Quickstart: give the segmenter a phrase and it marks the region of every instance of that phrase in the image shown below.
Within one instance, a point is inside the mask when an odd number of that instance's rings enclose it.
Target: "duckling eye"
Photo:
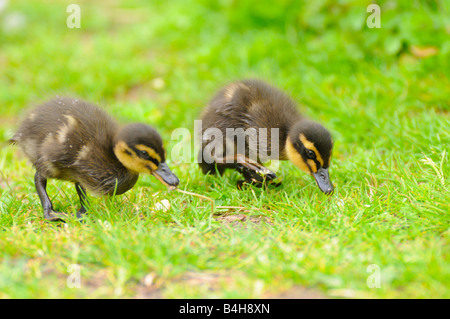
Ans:
[[[307,149],[306,152],[308,158],[313,159],[316,157],[315,152],[311,150]]]
[[[147,151],[143,150],[141,150],[140,153],[141,157],[145,159],[150,159],[150,157]]]
[[[139,155],[142,159],[147,160],[152,162],[157,166],[159,165],[159,161],[156,159],[150,156],[148,152],[144,150],[140,150],[139,153]]]

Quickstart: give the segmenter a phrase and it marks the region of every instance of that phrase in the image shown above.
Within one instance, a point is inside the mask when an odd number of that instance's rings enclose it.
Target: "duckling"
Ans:
[[[272,86],[260,80],[253,79],[235,82],[226,86],[215,95],[201,115],[202,124],[201,133],[201,149],[198,156],[198,162],[204,174],[218,172],[222,174],[226,168],[234,169],[243,174],[244,180],[238,181],[238,189],[242,188],[243,184],[252,184],[256,186],[260,186],[269,182],[276,178],[276,174],[261,164],[269,159],[289,160],[306,173],[313,176],[320,190],[327,194],[332,193],[334,189],[330,179],[328,169],[330,165],[333,143],[330,132],[320,124],[307,119],[300,115],[293,100],[283,92]]]
[[[150,173],[168,187],[176,187],[179,183],[179,179],[171,171],[166,163],[166,155],[161,137],[153,127],[140,123],[130,124],[120,127],[115,120],[104,111],[96,106],[85,101],[67,97],[58,97],[33,109],[23,121],[18,130],[9,142],[13,144],[18,144],[31,161],[36,170],[34,181],[44,212],[44,218],[51,221],[63,219],[64,214],[53,210],[52,204],[46,190],[47,179],[56,179],[73,182],[81,203],[81,207],[76,214],[79,219],[86,213],[88,201],[86,195],[86,189],[98,195],[111,195],[124,193],[133,187],[137,181],[140,173]]]

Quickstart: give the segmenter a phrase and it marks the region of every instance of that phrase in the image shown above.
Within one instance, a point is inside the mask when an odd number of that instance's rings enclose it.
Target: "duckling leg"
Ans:
[[[262,176],[246,167],[241,166],[237,165],[236,170],[243,174],[243,175],[245,179],[243,180],[239,180],[237,183],[237,188],[242,191],[244,184],[247,184],[255,186],[261,188],[261,187],[271,185],[277,187],[281,185],[281,182],[276,183],[272,181],[276,176],[272,171],[271,173],[273,174]]]
[[[81,219],[83,216],[87,211],[86,205],[87,207],[89,204],[88,200],[86,196],[86,192],[84,188],[78,183],[75,183],[76,190],[78,195],[80,199],[81,207],[76,214],[78,219]]]
[[[215,163],[223,166],[227,168],[232,168],[236,169],[240,172],[249,177],[245,179],[255,179],[261,182],[265,180],[267,181],[277,178],[276,174],[271,171],[261,164],[241,154],[234,155],[229,155],[219,159],[215,157]]]
[[[44,210],[44,217],[46,220],[53,221],[62,221],[62,218],[61,218],[64,214],[54,211],[53,208],[52,204],[48,195],[46,191],[47,181],[47,179],[43,177],[37,172],[36,171],[35,178],[35,186],[43,208]]]
[[[238,189],[242,189],[243,184],[249,184],[261,187],[276,178],[276,174],[271,171],[261,164],[241,154],[234,155],[235,164],[231,167],[234,168],[239,172],[243,174],[245,180],[239,180],[237,184]],[[278,186],[282,183],[274,183],[275,186]],[[230,159],[226,157],[225,160]]]

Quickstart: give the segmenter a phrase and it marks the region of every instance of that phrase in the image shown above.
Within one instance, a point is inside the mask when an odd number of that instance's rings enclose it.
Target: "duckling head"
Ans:
[[[148,173],[153,175],[164,184],[169,187],[175,187],[179,184],[179,180],[175,174],[171,171],[166,163],[166,153],[163,147],[162,139],[155,129],[147,125],[139,123],[136,123],[127,125],[120,129],[115,137],[114,146],[114,152],[119,161],[129,170],[138,173]]]
[[[290,130],[287,138],[285,151],[287,158],[302,170],[308,174],[312,175],[315,179],[319,188],[326,194],[332,193],[334,189],[330,179],[328,170],[330,163],[333,144],[331,136],[328,130],[321,125],[315,122],[303,119],[296,123]]]

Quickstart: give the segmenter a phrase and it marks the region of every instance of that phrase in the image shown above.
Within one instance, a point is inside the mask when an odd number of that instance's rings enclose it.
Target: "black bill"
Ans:
[[[160,163],[158,167],[155,171],[152,172],[153,175],[164,184],[167,186],[171,186],[175,187],[179,185],[179,180],[177,176],[169,169],[168,165],[164,162],[165,163]]]
[[[321,168],[315,173],[313,173],[313,177],[314,177],[320,190],[324,192],[326,194],[331,194],[334,190],[333,186],[330,180],[328,169]]]

